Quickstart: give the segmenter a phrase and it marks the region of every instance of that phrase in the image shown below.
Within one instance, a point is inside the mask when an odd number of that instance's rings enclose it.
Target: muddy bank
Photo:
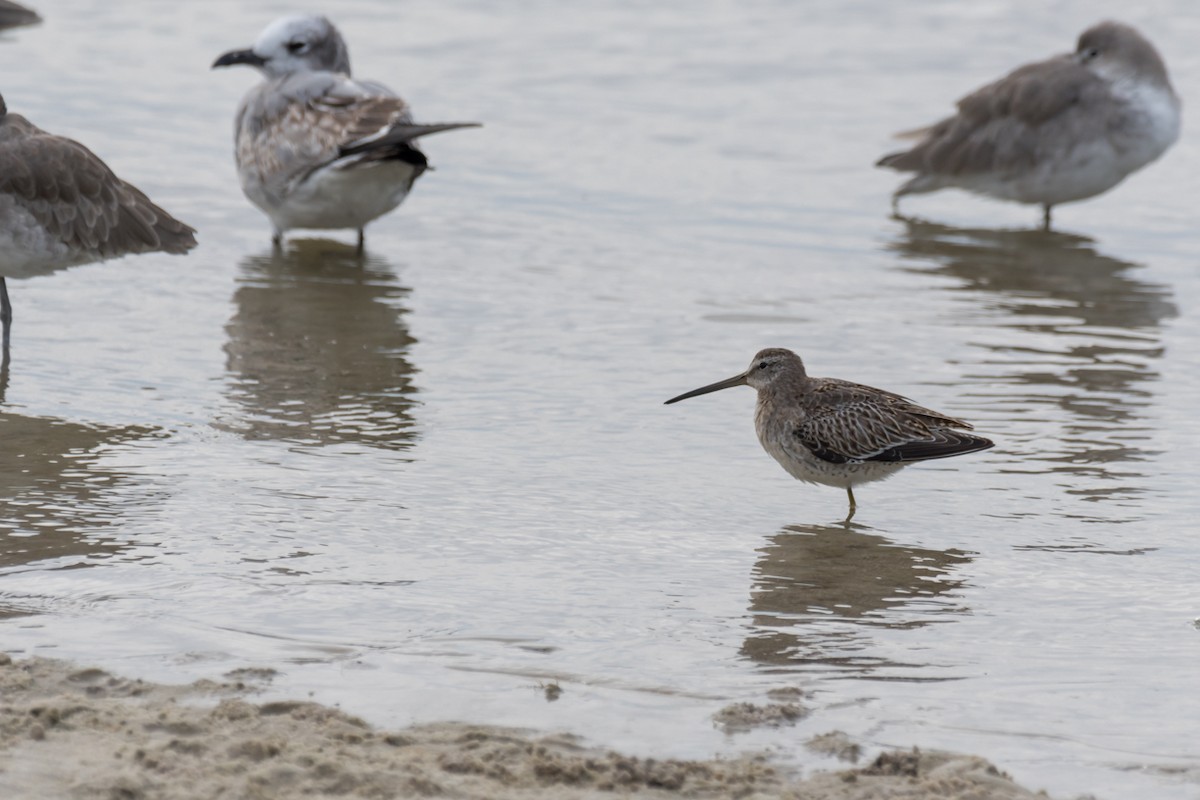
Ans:
[[[237,671],[220,682],[201,681],[184,687],[153,684],[63,662],[37,658],[14,661],[0,653],[0,796],[10,800],[121,798],[127,800],[270,799],[300,797],[393,798],[455,798],[487,800],[589,800],[593,798],[785,798],[812,800],[1019,800],[1044,796],[1019,787],[981,758],[943,753],[888,752],[866,767],[799,778],[761,758],[745,757],[706,761],[654,760],[592,748],[576,737],[453,723],[416,726],[397,731],[379,730],[341,711],[309,702],[254,703],[246,699],[256,684],[270,680],[270,672]]]

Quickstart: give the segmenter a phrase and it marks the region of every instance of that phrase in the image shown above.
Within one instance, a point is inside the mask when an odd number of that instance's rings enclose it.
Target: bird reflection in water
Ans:
[[[1124,500],[1143,491],[1142,474],[1131,466],[1153,456],[1152,441],[1157,433],[1146,419],[1146,409],[1153,399],[1151,384],[1159,378],[1156,363],[1163,355],[1160,326],[1178,313],[1167,287],[1137,278],[1138,265],[1098,253],[1091,239],[1059,232],[961,229],[917,220],[904,220],[905,230],[888,248],[904,257],[910,271],[954,279],[950,292],[967,293],[982,302],[981,313],[973,315],[970,343],[991,353],[979,368],[996,373],[981,381],[1000,388],[986,403],[993,411],[1021,424],[1045,425],[1024,435],[1032,441],[1026,453],[1019,431],[1003,435],[1017,471],[1050,469],[1069,484],[1067,492],[1092,500]]]
[[[789,525],[769,539],[755,565],[750,605],[753,629],[741,648],[741,654],[764,666],[788,670],[831,672],[882,679],[933,680],[949,677],[927,673],[929,665],[910,658],[925,647],[915,645],[891,656],[871,640],[872,629],[908,630],[953,620],[967,611],[958,598],[965,583],[954,575],[954,570],[972,560],[966,553],[956,550],[942,551],[897,545],[856,525]]]
[[[107,452],[163,433],[146,427],[88,425],[49,417],[27,416],[0,406],[0,547],[0,576],[27,569],[30,564],[47,562],[45,569],[71,569],[102,565],[133,546],[118,535],[120,522],[128,514],[154,500],[151,489],[138,489],[131,476],[105,462]],[[37,613],[47,600],[26,595],[0,588],[0,619]],[[4,403],[3,388],[0,384],[0,404]]]
[[[411,411],[415,404],[414,369],[406,354],[414,341],[403,322],[407,292],[385,261],[328,239],[304,239],[289,242],[286,251],[273,251],[244,260],[234,298],[236,313],[227,326],[228,370],[233,380],[228,393],[242,411],[240,417],[219,424],[248,438],[282,440],[313,445],[354,443],[389,449],[404,449],[412,444],[415,432]]]

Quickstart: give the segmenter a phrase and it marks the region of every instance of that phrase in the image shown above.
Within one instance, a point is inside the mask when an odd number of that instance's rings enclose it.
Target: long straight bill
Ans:
[[[666,401],[664,404],[672,404],[679,401],[693,397],[729,388],[743,385],[747,385],[747,374],[743,373],[731,378],[699,388],[690,391]]]

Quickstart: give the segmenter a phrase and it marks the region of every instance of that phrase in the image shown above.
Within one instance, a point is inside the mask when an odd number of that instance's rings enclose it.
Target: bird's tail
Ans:
[[[464,128],[482,127],[482,123],[470,122],[425,124],[407,123],[398,124],[389,129],[385,134],[345,147],[341,150],[341,155],[345,156],[391,146],[405,144],[424,136],[445,131]]]

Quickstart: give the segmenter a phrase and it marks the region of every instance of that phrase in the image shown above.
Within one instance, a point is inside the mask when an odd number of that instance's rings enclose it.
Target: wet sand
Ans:
[[[579,737],[448,722],[390,731],[380,730],[336,709],[304,701],[254,703],[246,698],[271,679],[271,671],[239,670],[220,680],[173,686],[122,678],[100,670],[42,658],[14,660],[0,653],[0,796],[9,800],[68,798],[158,799],[336,797],[361,798],[430,797],[508,800],[616,798],[803,798],[807,800],[1016,800],[1046,796],[1023,789],[982,758],[938,752],[888,752],[861,768],[798,777],[760,755],[704,761],[656,760],[591,748]],[[809,744],[851,759],[858,746],[833,731]]]

